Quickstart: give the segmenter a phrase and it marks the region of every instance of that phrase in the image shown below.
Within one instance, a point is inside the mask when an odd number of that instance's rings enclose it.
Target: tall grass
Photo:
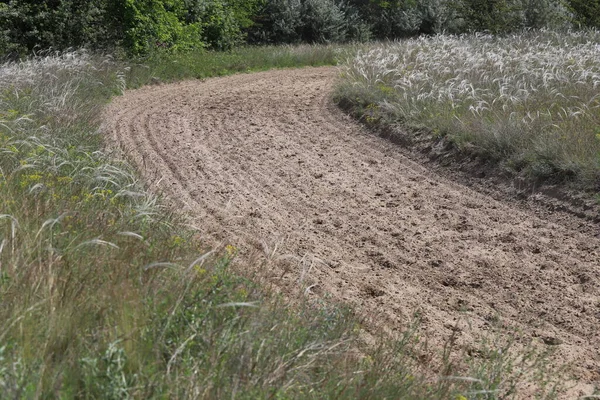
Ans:
[[[344,306],[300,301],[291,309],[248,278],[234,274],[228,267],[237,250],[230,246],[210,252],[170,209],[165,208],[157,197],[146,191],[132,167],[106,153],[99,130],[99,113],[104,103],[131,85],[193,76],[235,72],[242,66],[252,68],[329,63],[333,48],[301,48],[241,49],[239,54],[255,55],[239,60],[235,53],[178,56],[164,63],[183,63],[176,75],[156,59],[142,67],[80,52],[49,55],[0,67],[0,398],[141,398],[440,398],[505,398],[517,395],[520,385],[533,381],[550,398],[556,388],[543,380],[542,357],[507,353],[505,344],[491,343],[471,358],[465,353],[462,362],[453,366],[447,351],[425,368],[417,359],[426,350],[411,329],[397,340],[382,338],[376,346],[365,346],[360,339],[361,325]]]
[[[576,180],[588,187],[597,188],[600,180],[600,31],[560,33],[541,31],[503,37],[495,37],[481,34],[462,36],[438,36],[377,45],[348,59],[344,66],[344,77],[337,94],[339,100],[373,122],[379,119],[387,124],[400,124],[409,127],[426,128],[439,137],[445,136],[466,152],[502,165],[515,172],[536,178],[562,180]]]
[[[160,52],[154,53],[132,64],[128,78],[128,84],[133,87],[150,83],[167,82],[192,78],[201,79],[209,77],[228,75],[234,73],[244,73],[277,68],[290,68],[308,66],[315,66],[336,65],[337,61],[352,53],[363,45],[306,45],[285,46],[240,47],[226,52],[194,52],[180,53]]]

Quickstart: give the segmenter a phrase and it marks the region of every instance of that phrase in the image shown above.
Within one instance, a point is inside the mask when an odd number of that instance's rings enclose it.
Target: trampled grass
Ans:
[[[597,189],[600,175],[600,33],[596,31],[579,32],[531,32],[505,37],[481,35],[424,37],[405,41],[377,45],[350,58],[344,64],[344,78],[338,89],[337,98],[371,121],[379,119],[386,124],[400,124],[408,128],[427,129],[439,136],[445,136],[466,152],[499,164],[515,172],[535,178],[578,181],[588,188]]]
[[[145,190],[130,165],[107,154],[99,130],[99,111],[110,98],[126,88],[162,80],[214,75],[261,68],[333,63],[336,48],[300,48],[242,49],[238,53],[182,55],[166,60],[157,56],[144,66],[139,62],[134,65],[82,52],[49,55],[21,63],[0,66],[0,398],[142,398],[441,398],[508,398],[527,382],[533,382],[550,398],[555,388],[545,380],[543,358],[527,353],[506,352],[507,343],[482,345],[481,357],[464,356],[465,365],[454,366],[441,354],[438,363],[439,377],[425,372],[416,359],[423,345],[411,331],[398,340],[382,339],[380,346],[365,346],[360,339],[360,325],[348,310],[334,304],[302,303],[290,308],[247,278],[234,274],[228,267],[236,249],[230,246],[207,255],[208,250],[172,211],[162,205],[160,199]],[[179,70],[164,66],[180,63]]]

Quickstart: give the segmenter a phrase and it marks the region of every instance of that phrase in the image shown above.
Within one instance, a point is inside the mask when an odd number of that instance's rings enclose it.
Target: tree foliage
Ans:
[[[371,38],[371,28],[363,18],[359,10],[351,1],[335,0],[267,0],[255,16],[254,20],[255,24],[250,31],[250,42],[283,43],[296,43],[301,42],[318,43],[342,42],[355,40],[362,41]]]
[[[244,38],[243,30],[252,25],[252,16],[262,0],[235,0],[228,2],[220,0],[97,0],[93,2],[85,0],[1,0],[0,5],[0,54],[20,54],[39,48],[64,49],[70,47],[86,47],[94,49],[121,47],[131,54],[144,54],[156,48],[179,50],[206,47],[224,49],[240,43]]]
[[[58,48],[89,46],[102,41],[115,39],[113,33],[104,23],[106,17],[106,9],[102,1],[94,2],[83,0],[11,0],[0,3],[0,53],[18,53],[36,48]]]
[[[117,21],[117,31],[121,32],[123,45],[131,52],[137,54],[146,52],[155,47],[169,48],[178,50],[204,46],[201,37],[202,28],[199,22],[186,23],[186,10],[183,0],[109,0],[110,15]]]
[[[185,0],[185,5],[187,12],[187,21],[190,23],[198,23],[202,26],[203,33],[202,37],[204,41],[209,47],[222,50],[229,49],[243,42],[246,37],[246,32],[253,24],[253,17],[263,4],[265,0],[231,0],[226,2],[222,0]]]
[[[393,39],[422,34],[457,33],[479,31],[501,34],[528,28],[563,27],[570,23],[582,27],[600,27],[600,0],[94,0],[0,0],[0,55],[19,56],[35,49],[81,47],[94,49],[121,48],[131,55],[148,53],[156,49],[185,50],[204,47],[225,50],[245,42],[256,43],[276,43],[364,41],[370,39]]]
[[[574,14],[574,20],[577,25],[585,27],[589,27],[600,28],[600,0],[570,0],[569,5],[571,10]]]

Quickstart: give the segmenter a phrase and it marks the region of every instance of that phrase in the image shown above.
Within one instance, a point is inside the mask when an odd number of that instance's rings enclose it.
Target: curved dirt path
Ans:
[[[558,358],[572,363],[579,382],[600,382],[600,239],[560,224],[547,221],[508,203],[501,202],[441,177],[404,157],[393,144],[369,134],[333,106],[330,95],[336,68],[275,71],[146,88],[128,92],[107,109],[106,126],[113,139],[125,150],[154,188],[167,194],[176,206],[189,211],[195,225],[210,244],[225,240],[236,245],[244,258],[263,254],[260,264],[274,286],[286,294],[306,293],[331,297],[351,303],[369,322],[395,329],[404,326],[418,310],[423,316],[423,326],[432,337],[447,338],[458,323],[462,341],[489,330],[497,319],[558,350]]]

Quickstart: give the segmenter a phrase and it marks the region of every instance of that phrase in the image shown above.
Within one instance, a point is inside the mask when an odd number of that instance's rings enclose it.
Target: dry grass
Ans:
[[[452,36],[438,36],[377,45],[350,58],[343,64],[343,77],[337,92],[338,99],[352,106],[368,120],[380,119],[387,124],[400,123],[406,127],[425,128],[439,136],[446,136],[460,148],[522,174],[537,178],[561,180],[576,180],[589,188],[597,188],[600,181],[600,32],[593,31],[562,33],[544,31],[501,37],[484,35]]]

